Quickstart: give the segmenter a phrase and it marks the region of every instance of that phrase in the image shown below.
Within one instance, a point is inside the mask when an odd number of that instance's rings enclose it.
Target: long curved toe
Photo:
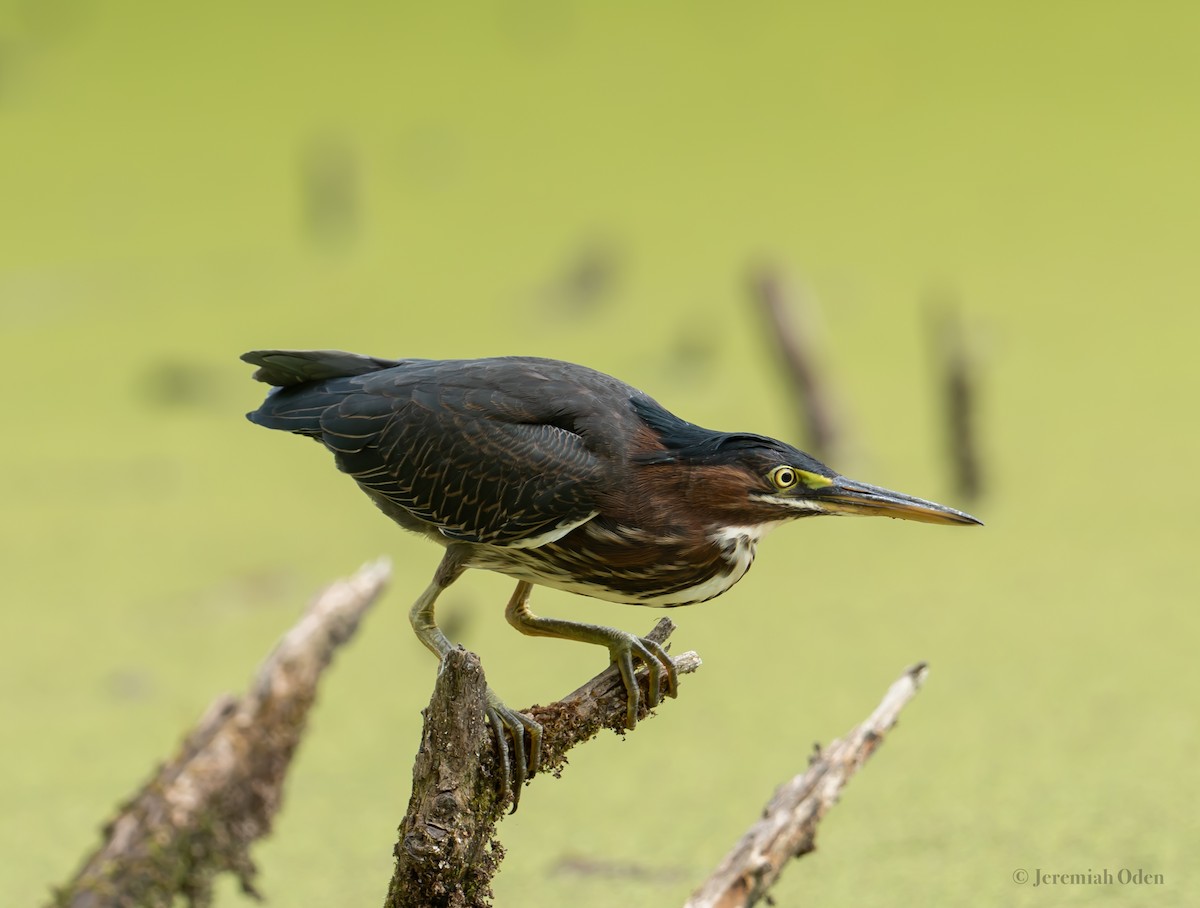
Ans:
[[[486,715],[495,733],[497,745],[497,760],[501,774],[500,787],[501,798],[512,798],[512,812],[516,813],[522,789],[527,779],[537,772],[541,758],[542,726],[529,716],[506,706],[489,687],[487,694],[488,704]]]
[[[634,729],[638,720],[641,704],[641,695],[636,676],[635,658],[646,666],[648,675],[648,709],[657,706],[664,695],[677,696],[678,679],[676,666],[666,650],[657,642],[631,634],[622,633],[610,646],[611,659],[618,667],[628,695],[626,723],[626,729]]]

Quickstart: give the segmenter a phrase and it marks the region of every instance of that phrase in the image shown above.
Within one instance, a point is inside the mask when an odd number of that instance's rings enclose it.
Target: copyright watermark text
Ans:
[[[1116,869],[1105,868],[1095,869],[1090,868],[1084,872],[1048,872],[1038,867],[1031,871],[1021,868],[1015,869],[1012,874],[1013,881],[1020,885],[1028,884],[1035,888],[1041,886],[1132,886],[1163,885],[1165,881],[1162,873],[1152,872],[1142,868],[1122,868]]]

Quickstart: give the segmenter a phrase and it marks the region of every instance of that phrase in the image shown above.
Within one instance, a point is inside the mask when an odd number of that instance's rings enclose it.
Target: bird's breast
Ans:
[[[758,541],[769,526],[720,526],[698,534],[678,535],[651,534],[643,530],[593,521],[550,543],[534,548],[523,548],[480,546],[471,559],[474,567],[493,570],[523,580],[605,600],[654,607],[676,607],[702,602],[723,594],[743,577],[753,563]]]

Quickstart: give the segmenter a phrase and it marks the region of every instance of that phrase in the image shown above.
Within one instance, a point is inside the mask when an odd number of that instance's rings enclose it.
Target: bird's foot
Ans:
[[[678,682],[676,666],[666,650],[658,643],[650,639],[623,632],[616,632],[620,635],[608,645],[612,660],[618,668],[628,695],[626,729],[633,729],[636,725],[640,709],[641,694],[635,673],[634,658],[646,665],[648,673],[648,709],[660,704],[663,695],[678,697]]]
[[[516,812],[522,788],[528,777],[535,774],[540,764],[541,752],[542,725],[527,715],[507,707],[489,686],[487,693],[487,718],[494,730],[497,742],[498,762],[501,775],[501,799],[512,797],[512,812]],[[508,740],[509,736],[513,740],[511,749]]]

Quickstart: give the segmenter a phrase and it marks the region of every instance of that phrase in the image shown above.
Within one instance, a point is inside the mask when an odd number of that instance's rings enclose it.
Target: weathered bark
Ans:
[[[450,652],[443,662],[425,720],[421,746],[415,763],[413,791],[394,851],[397,859],[385,904],[386,908],[485,908],[491,901],[490,881],[505,853],[494,834],[509,802],[501,799],[495,743],[484,715],[487,685],[477,656],[461,649]],[[558,775],[566,762],[566,751],[608,727],[624,733],[627,698],[618,670],[612,666],[558,702],[525,710],[543,725],[542,757],[537,771]],[[698,655],[688,652],[674,659],[680,675],[692,672],[701,664]],[[675,627],[663,618],[647,636],[662,644]],[[648,696],[645,668],[637,672],[645,703]]]
[[[247,853],[251,842],[267,833],[281,802],[283,781],[316,695],[316,686],[338,647],[349,640],[390,577],[390,565],[383,560],[365,566],[350,578],[336,582],[321,593],[261,665],[249,692],[239,700],[227,694],[217,699],[182,744],[179,752],[104,826],[102,846],[88,858],[72,880],[54,894],[54,905],[76,908],[168,908],[181,896],[192,906],[209,905],[214,877],[223,871],[236,874],[244,890],[254,895],[255,866]]]
[[[910,668],[891,686],[874,712],[861,724],[823,751],[814,754],[806,771],[780,786],[765,807],[762,814],[726,856],[716,870],[690,897],[683,908],[742,908],[756,904],[777,880],[788,861],[813,851],[818,824],[835,803],[848,780],[872,754],[896,723],[901,709],[913,698],[927,675],[927,665],[920,663]]]

